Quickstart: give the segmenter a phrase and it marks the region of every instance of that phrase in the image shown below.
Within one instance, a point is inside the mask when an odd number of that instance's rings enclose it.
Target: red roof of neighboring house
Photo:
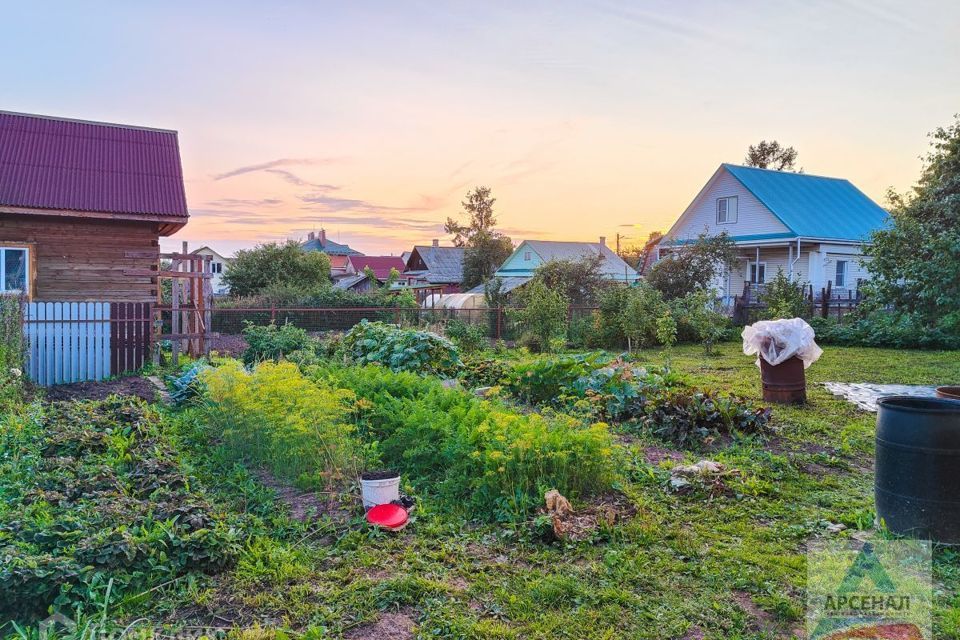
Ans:
[[[403,259],[397,256],[349,256],[350,263],[357,273],[362,273],[368,265],[372,269],[377,279],[383,281],[389,277],[391,269],[397,269],[397,271],[402,273],[405,267]]]
[[[61,212],[66,216],[78,212],[98,217],[151,220],[161,222],[161,232],[171,233],[186,224],[188,214],[176,131],[82,121],[0,111],[0,206],[10,213],[21,209],[33,209]]]

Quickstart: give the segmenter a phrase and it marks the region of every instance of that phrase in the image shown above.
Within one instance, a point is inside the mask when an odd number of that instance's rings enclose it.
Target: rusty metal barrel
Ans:
[[[960,414],[960,401],[936,398],[907,396],[894,396],[879,399],[876,433],[875,495],[877,515],[892,533],[922,538],[950,544],[960,544]]]
[[[764,401],[781,404],[802,404],[806,402],[806,381],[803,361],[797,357],[793,357],[777,365],[771,365],[761,357],[760,362],[761,376]]]

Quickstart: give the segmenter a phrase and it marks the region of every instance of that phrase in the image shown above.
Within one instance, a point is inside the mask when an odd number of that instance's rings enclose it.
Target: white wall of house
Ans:
[[[777,218],[730,173],[721,167],[683,213],[675,226],[668,234],[666,240],[683,240],[695,238],[706,230],[709,235],[718,235],[725,231],[732,236],[753,235],[788,232],[787,227]],[[718,198],[736,197],[736,221],[718,225],[717,218]]]
[[[211,282],[212,289],[215,294],[226,294],[230,291],[221,277],[229,270],[229,259],[225,258],[211,249],[205,247],[193,252],[198,255],[211,256],[210,268],[213,275]]]

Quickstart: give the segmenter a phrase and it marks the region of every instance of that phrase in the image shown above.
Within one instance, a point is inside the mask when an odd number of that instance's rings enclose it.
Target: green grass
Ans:
[[[192,412],[170,419],[169,430],[195,475],[214,491],[224,509],[253,512],[270,524],[270,533],[258,533],[246,545],[233,569],[214,575],[199,574],[156,590],[152,603],[110,612],[124,622],[141,616],[171,624],[282,628],[313,638],[333,636],[374,622],[386,612],[400,612],[416,622],[419,637],[516,638],[789,638],[794,630],[803,637],[805,544],[816,538],[845,536],[873,527],[872,464],[874,417],[827,393],[818,383],[829,380],[922,384],[960,381],[960,356],[955,352],[921,352],[832,347],[807,371],[809,404],[801,408],[775,407],[772,438],[735,440],[709,456],[739,471],[727,494],[712,498],[700,492],[682,496],[666,491],[667,469],[646,463],[643,447],[667,445],[648,437],[630,441],[622,489],[638,510],[634,517],[590,541],[576,544],[544,543],[530,522],[511,527],[475,524],[425,501],[408,529],[396,536],[370,531],[356,518],[345,523],[323,519],[307,524],[291,522],[252,476],[209,442],[206,428]],[[760,403],[759,370],[737,344],[723,344],[709,357],[697,346],[638,353],[637,360],[660,364],[666,359],[690,384],[736,394]],[[935,555],[937,637],[960,639],[960,553],[938,548]],[[843,534],[827,534],[825,525],[832,522],[848,526]],[[242,634],[249,640],[272,634],[258,630]]]

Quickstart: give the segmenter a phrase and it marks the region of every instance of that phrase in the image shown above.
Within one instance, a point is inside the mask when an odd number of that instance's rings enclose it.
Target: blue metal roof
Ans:
[[[824,177],[798,173],[761,169],[724,163],[723,167],[738,180],[786,226],[798,236],[842,240],[867,240],[873,231],[888,226],[890,222],[889,214],[846,179]]]
[[[328,239],[323,244],[318,237],[304,242],[303,241],[302,246],[305,251],[320,251],[330,255],[350,256],[351,255],[363,255],[358,251],[354,250],[347,245],[338,243]]]

